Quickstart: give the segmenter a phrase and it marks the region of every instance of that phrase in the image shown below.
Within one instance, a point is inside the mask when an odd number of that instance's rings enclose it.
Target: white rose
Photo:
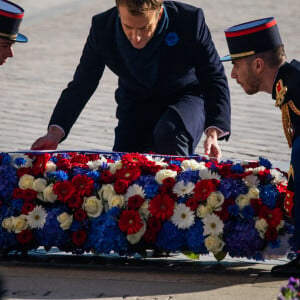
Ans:
[[[87,213],[89,217],[97,218],[102,212],[103,210],[103,205],[101,200],[99,200],[96,196],[92,196],[85,199],[83,203],[83,208]]]
[[[37,191],[38,192],[44,192],[42,191],[46,188],[47,184],[47,181],[45,179],[39,178],[33,181],[33,187],[32,185],[33,190]]]
[[[13,218],[6,218],[4,219],[3,219],[2,223],[2,227],[8,231],[8,232],[12,232],[13,228]]]
[[[171,177],[171,178],[175,178],[177,176],[177,172],[169,169],[164,169],[159,171],[158,171],[155,176],[155,180],[160,184],[162,184],[164,179]]]
[[[259,189],[258,189],[255,187],[251,187],[248,192],[247,194],[250,198],[251,199],[259,199],[259,195],[260,193]]]
[[[19,233],[24,230],[27,229],[28,225],[26,215],[21,215],[17,217],[14,217],[12,221],[13,221],[13,230],[15,233]]]
[[[206,169],[205,164],[204,162],[197,162],[197,161],[193,159],[188,159],[190,160],[186,160],[182,161],[181,166],[181,167],[183,170],[187,170],[189,169],[194,171],[197,170]]]
[[[131,234],[127,235],[127,240],[128,240],[130,244],[137,244],[146,231],[146,227],[145,222],[143,222],[144,224],[140,230],[136,233],[135,234]]]
[[[19,183],[19,187],[22,189],[32,189],[34,178],[32,175],[25,174],[20,178]]]
[[[223,248],[225,244],[218,236],[214,235],[209,235],[206,239],[205,237],[204,243],[208,251],[213,252],[211,253],[216,254],[220,252]]]
[[[201,204],[201,205],[198,206],[196,213],[199,218],[203,218],[207,216],[212,213],[213,209],[212,211],[212,208]]]
[[[113,207],[117,207],[118,206],[119,208],[123,208],[125,205],[125,197],[123,195],[117,194],[113,194],[115,195],[110,195],[112,196],[108,199],[108,203],[109,209]]]
[[[264,239],[265,235],[266,230],[267,232],[268,225],[265,219],[260,219],[255,222],[255,227],[256,229],[259,233],[260,237]]]
[[[114,188],[115,187],[111,184],[106,184],[101,187],[101,188],[98,192],[99,198],[104,201],[108,201],[108,200],[111,196],[116,194]]]
[[[207,201],[207,206],[212,207],[210,208],[215,209],[219,207],[223,204],[224,200],[224,196],[221,192],[217,191],[218,192],[213,192],[208,196]]]
[[[235,201],[236,203],[239,207],[241,209],[246,206],[250,204],[250,197],[248,195],[242,194],[238,196]]]
[[[46,202],[53,203],[57,200],[57,196],[53,191],[53,183],[52,183],[46,187],[43,191],[43,201]]]
[[[120,161],[116,161],[118,162],[112,163],[107,164],[109,165],[109,171],[113,174],[115,174],[117,170],[121,169],[122,167],[122,162]]]
[[[52,161],[48,161],[46,164],[45,169],[45,173],[50,172],[55,172],[56,170],[56,164]]]
[[[66,230],[70,228],[73,221],[73,215],[70,215],[65,212],[61,214],[57,217],[58,222],[60,223],[60,227],[64,230]]]

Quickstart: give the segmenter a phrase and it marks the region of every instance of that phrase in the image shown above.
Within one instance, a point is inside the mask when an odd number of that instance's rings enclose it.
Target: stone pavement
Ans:
[[[11,299],[83,299],[87,298],[120,299],[275,299],[280,287],[286,283],[286,278],[277,279],[270,277],[268,272],[273,264],[255,264],[245,261],[228,263],[224,261],[219,268],[214,269],[215,262],[196,265],[193,272],[186,266],[178,269],[166,266],[163,262],[155,264],[150,269],[147,264],[134,267],[117,263],[88,268],[54,266],[14,264],[1,264],[0,271],[5,280],[7,288],[7,297]],[[25,17],[20,31],[29,37],[29,44],[15,46],[15,57],[1,67],[0,78],[1,85],[0,106],[0,151],[24,150],[30,148],[32,142],[38,137],[44,134],[53,108],[62,90],[71,79],[89,30],[91,16],[114,5],[114,0],[55,0],[47,1],[25,0],[14,0],[25,8]],[[220,142],[224,158],[245,159],[256,159],[259,155],[275,161],[288,162],[290,153],[286,143],[282,128],[280,111],[275,107],[270,95],[261,93],[254,96],[246,96],[242,89],[230,77],[231,63],[225,63],[225,69],[228,76],[232,98],[232,134],[229,142]],[[299,0],[276,1],[272,0],[258,1],[234,0],[190,0],[186,2],[203,7],[214,40],[220,56],[228,53],[223,31],[226,27],[253,19],[271,16],[276,16],[289,60],[296,58],[300,59],[300,21]],[[116,123],[115,114],[114,89],[117,78],[107,69],[97,90],[74,126],[68,139],[62,143],[59,149],[96,149],[111,150],[113,142],[113,130]],[[202,141],[197,148],[197,153],[203,154]],[[210,270],[205,272],[207,264]]]

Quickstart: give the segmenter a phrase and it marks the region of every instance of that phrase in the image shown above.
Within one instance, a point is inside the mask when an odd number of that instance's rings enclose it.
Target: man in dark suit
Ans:
[[[24,15],[24,10],[19,6],[11,2],[7,1],[0,1],[0,65],[3,65],[9,57],[13,57],[14,53],[13,52],[13,44],[16,42],[23,42],[23,43],[28,41],[27,37],[19,33],[18,32],[20,24]]]
[[[114,151],[131,152],[147,152],[152,151],[162,154],[189,155],[193,153],[204,130],[206,134],[204,145],[206,154],[220,159],[221,153],[217,139],[228,138],[230,131],[230,102],[228,85],[222,64],[213,43],[201,9],[178,2],[158,0],[116,0],[116,6],[93,17],[91,29],[73,80],[62,93],[50,120],[47,134],[34,142],[31,149],[55,149],[62,140],[67,137],[72,126],[96,88],[106,66],[110,68],[119,78],[116,94],[118,124],[115,131]]]
[[[247,94],[251,95],[261,91],[271,94],[273,99],[276,100],[275,105],[281,109],[283,127],[289,147],[292,147],[290,177],[285,201],[284,208],[288,217],[292,216],[294,220],[295,230],[292,244],[295,251],[299,253],[300,249],[300,61],[293,60],[289,63],[287,62],[284,47],[279,32],[276,20],[272,17],[257,20],[233,26],[225,30],[225,34],[229,48],[230,54],[220,59],[223,61],[232,61],[233,65],[231,75],[243,88]],[[297,258],[286,264],[273,267],[271,273],[275,275],[300,276],[300,255],[298,254]]]

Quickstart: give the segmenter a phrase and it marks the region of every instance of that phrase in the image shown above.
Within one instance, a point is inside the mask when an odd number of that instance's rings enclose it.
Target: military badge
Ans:
[[[284,101],[286,93],[287,93],[287,87],[283,85],[283,82],[281,78],[276,84],[276,101],[275,106],[281,106]]]

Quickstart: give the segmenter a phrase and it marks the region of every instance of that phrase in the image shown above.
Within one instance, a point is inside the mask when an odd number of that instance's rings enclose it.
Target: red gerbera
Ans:
[[[174,206],[174,202],[171,197],[167,194],[160,194],[156,196],[150,201],[149,208],[149,210],[152,215],[153,216],[161,220],[165,220],[169,218],[173,215]]]
[[[136,167],[137,168],[122,168],[116,172],[116,179],[122,179],[127,180],[132,182],[133,181],[139,178],[141,174],[141,172],[140,168]]]
[[[161,221],[158,219],[152,216],[148,218],[148,227],[146,227],[154,231],[155,232],[159,232],[161,230],[162,226]]]
[[[87,238],[87,235],[85,231],[83,230],[80,230],[73,232],[72,236],[72,240],[75,245],[78,246],[82,246],[85,242]]]
[[[138,195],[134,195],[134,196],[129,197],[127,206],[129,210],[130,209],[136,210],[139,209],[142,204],[144,203],[145,199],[142,197]]]
[[[176,180],[175,179],[171,177],[168,177],[164,179],[163,180],[162,182],[164,186],[168,189],[172,189],[176,183]]]
[[[142,227],[143,225],[142,220],[138,211],[132,210],[124,210],[121,215],[120,218],[119,223],[119,227],[121,230],[122,231],[127,232],[127,234],[134,234],[138,232]]]
[[[83,175],[77,174],[79,175],[74,176],[71,182],[75,187],[76,188],[76,192],[80,194],[82,196],[89,196],[92,194],[94,182],[92,178],[87,176],[88,175]]]
[[[58,200],[59,200],[64,203],[66,203],[68,199],[70,199],[76,191],[76,190],[72,183],[68,181],[58,181],[60,182],[56,182],[53,186],[53,192],[58,196]]]
[[[215,191],[216,191],[217,185],[217,180],[211,179],[212,180],[205,179],[197,182],[194,189],[194,198],[201,201],[205,201],[210,194]]]
[[[59,159],[58,158],[57,164],[56,162],[57,167],[59,170],[68,171],[72,169],[72,165],[69,159],[63,158]]]
[[[127,153],[123,155],[121,161],[122,161],[122,165],[128,168],[134,168],[138,167],[143,164],[146,159],[144,156],[138,153]]]
[[[82,154],[77,154],[76,152],[75,156],[73,152],[72,154],[71,163],[74,164],[78,164],[83,165],[87,164],[87,163],[89,160],[87,156]]]
[[[33,234],[31,230],[26,229],[20,232],[20,233],[16,235],[16,237],[19,243],[23,244],[27,244],[31,242],[33,238]]]
[[[127,190],[129,185],[129,181],[122,179],[117,179],[114,185],[115,192],[118,194],[122,194],[126,193]]]

